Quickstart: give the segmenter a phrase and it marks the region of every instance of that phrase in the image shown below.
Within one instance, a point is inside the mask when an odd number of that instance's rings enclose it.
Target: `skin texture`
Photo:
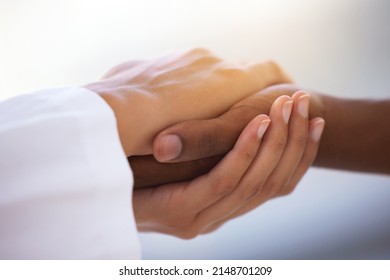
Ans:
[[[211,171],[190,181],[167,184],[156,187],[143,188],[134,190],[133,197],[133,207],[139,231],[154,231],[174,235],[186,239],[215,230],[228,220],[241,215],[260,205],[271,198],[291,193],[314,159],[319,145],[319,137],[313,137],[313,131],[322,132],[325,122],[319,118],[308,120],[309,95],[299,91],[291,98],[287,96],[281,96],[273,103],[269,118],[265,115],[258,115],[249,122],[241,133],[234,146]],[[258,133],[260,125],[265,125],[261,130],[267,129],[264,136],[259,137]]]
[[[156,134],[165,128],[177,123],[190,120],[214,118],[227,110],[234,104],[257,91],[271,85],[290,81],[278,65],[272,61],[267,62],[247,64],[230,63],[219,58],[204,49],[195,49],[190,51],[143,61],[132,61],[119,65],[108,72],[101,81],[84,86],[99,94],[112,108],[116,116],[120,140],[127,156],[152,154],[152,144]]]

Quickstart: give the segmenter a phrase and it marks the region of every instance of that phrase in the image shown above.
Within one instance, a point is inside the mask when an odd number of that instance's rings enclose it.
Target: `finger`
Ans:
[[[282,156],[276,167],[268,179],[259,197],[263,196],[269,198],[270,198],[279,193],[283,192],[300,162],[306,147],[307,138],[309,127],[308,120],[310,97],[307,93],[298,90],[292,97],[294,104],[289,126],[289,130],[287,144]]]
[[[256,155],[260,144],[261,139],[271,121],[267,115],[259,115],[250,122],[241,134],[235,146],[211,172],[196,179],[190,182],[185,182],[160,186],[155,188],[146,188],[135,190],[133,196],[133,200],[134,210],[137,221],[142,221],[147,224],[157,211],[165,214],[158,219],[164,219],[164,216],[174,216],[176,221],[183,219],[183,223],[188,223],[188,213],[193,213],[194,216],[203,209],[226,195],[232,191]],[[142,201],[150,201],[149,205],[144,205]],[[180,213],[185,213],[184,218]],[[175,201],[181,204],[174,203],[171,201]],[[176,210],[181,208],[183,211]]]
[[[187,189],[188,190],[187,194],[191,199],[192,208],[198,212],[219,200],[233,191],[236,187],[255,157],[259,148],[261,140],[270,123],[269,117],[265,115],[259,115],[252,120],[242,132],[234,147],[212,171],[205,175],[191,182]]]
[[[285,187],[280,195],[285,195],[291,193],[312,164],[315,158],[318,151],[320,139],[322,133],[324,128],[325,123],[323,119],[319,118],[315,118],[309,122],[309,132],[306,146],[303,154],[297,167],[292,175],[286,188]],[[215,230],[221,226],[227,221],[240,216],[254,209],[269,199],[270,198],[262,193],[255,198],[251,200],[237,211],[221,220],[211,225],[204,229],[203,234],[211,232]]]
[[[155,160],[154,156],[148,155],[150,156],[134,156],[127,159],[133,172],[134,180],[134,188],[140,188],[151,187],[165,184],[185,181],[189,181],[209,172],[222,158],[224,156],[215,156],[192,161],[190,161],[179,163],[161,163]]]
[[[315,118],[310,121],[310,129],[306,147],[305,151],[297,168],[291,178],[287,186],[281,194],[282,195],[286,195],[291,193],[304,175],[313,163],[316,157],[318,150],[321,136],[325,125],[325,121],[321,118]]]
[[[153,153],[155,158],[161,162],[178,162],[189,161],[224,154],[231,150],[238,137],[250,120],[259,114],[259,108],[247,106],[243,106],[229,110],[224,114],[217,118],[208,120],[197,120],[184,122],[170,127],[158,134],[153,143]]]
[[[271,125],[262,145],[255,159],[252,163],[239,183],[239,186],[228,196],[199,213],[197,221],[200,227],[205,227],[229,216],[251,200],[260,190],[274,169],[283,153],[287,139],[288,129],[288,123],[292,109],[293,102],[289,96],[282,96],[276,100],[271,109],[270,117],[272,121]]]

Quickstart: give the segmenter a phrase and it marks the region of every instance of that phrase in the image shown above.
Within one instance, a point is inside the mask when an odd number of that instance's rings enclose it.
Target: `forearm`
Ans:
[[[314,164],[317,166],[356,171],[383,173],[390,174],[390,151],[389,147],[390,141],[390,100],[377,100],[351,99],[339,98],[309,90],[303,89],[311,94],[310,111],[310,118],[317,117],[322,117],[326,122],[324,132],[321,141],[320,149]],[[267,88],[260,93],[270,97],[270,101],[283,94],[292,95],[293,93],[302,89],[301,87],[291,84],[285,84]],[[258,98],[256,107],[261,108],[266,105],[265,112],[271,104],[263,102],[268,98]]]
[[[104,99],[114,112],[117,122],[118,132],[122,146],[127,156],[134,155],[138,153],[150,153],[150,148],[148,151],[145,147],[151,146],[154,135],[149,132],[157,129],[153,127],[158,125],[162,118],[158,115],[149,113],[155,105],[154,104],[154,100],[140,94],[135,91],[128,91],[125,98],[119,94],[115,94],[95,89],[93,90],[100,95]]]
[[[390,151],[389,147],[390,141],[390,100],[358,100],[337,98],[325,95],[322,95],[323,109],[321,113],[326,122],[325,129],[322,138],[318,155],[315,162],[316,166],[328,167],[332,168],[359,171],[381,173],[390,173]]]

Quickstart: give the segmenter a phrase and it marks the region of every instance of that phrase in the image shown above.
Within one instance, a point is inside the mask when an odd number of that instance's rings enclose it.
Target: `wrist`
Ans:
[[[127,156],[135,155],[139,149],[141,132],[140,125],[142,124],[142,120],[147,121],[140,108],[146,108],[143,105],[141,96],[134,91],[128,90],[127,89],[125,95],[116,89],[111,89],[100,82],[89,84],[84,87],[98,94],[110,107],[115,115],[119,137],[124,151]]]
[[[309,117],[309,119],[319,117],[325,120],[326,122],[327,116],[328,100],[329,96],[326,96],[315,92],[309,91],[308,92],[310,95]]]

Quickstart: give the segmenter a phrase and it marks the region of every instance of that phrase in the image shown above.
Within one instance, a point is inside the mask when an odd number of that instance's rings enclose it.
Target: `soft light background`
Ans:
[[[170,52],[200,46],[209,48],[221,56],[233,59],[274,59],[281,63],[299,84],[341,96],[378,98],[390,96],[389,82],[390,72],[390,0],[343,0],[311,1],[307,0],[229,1],[178,1],[79,0],[57,1],[0,0],[0,97],[4,98],[41,88],[65,85],[80,85],[97,79],[110,67],[124,60],[154,57]],[[215,233],[188,241],[157,234],[141,234],[144,259],[163,259],[167,258],[190,259],[344,259],[390,259],[390,177],[367,175],[318,169],[311,169],[292,196],[272,201],[247,215],[231,222]]]

